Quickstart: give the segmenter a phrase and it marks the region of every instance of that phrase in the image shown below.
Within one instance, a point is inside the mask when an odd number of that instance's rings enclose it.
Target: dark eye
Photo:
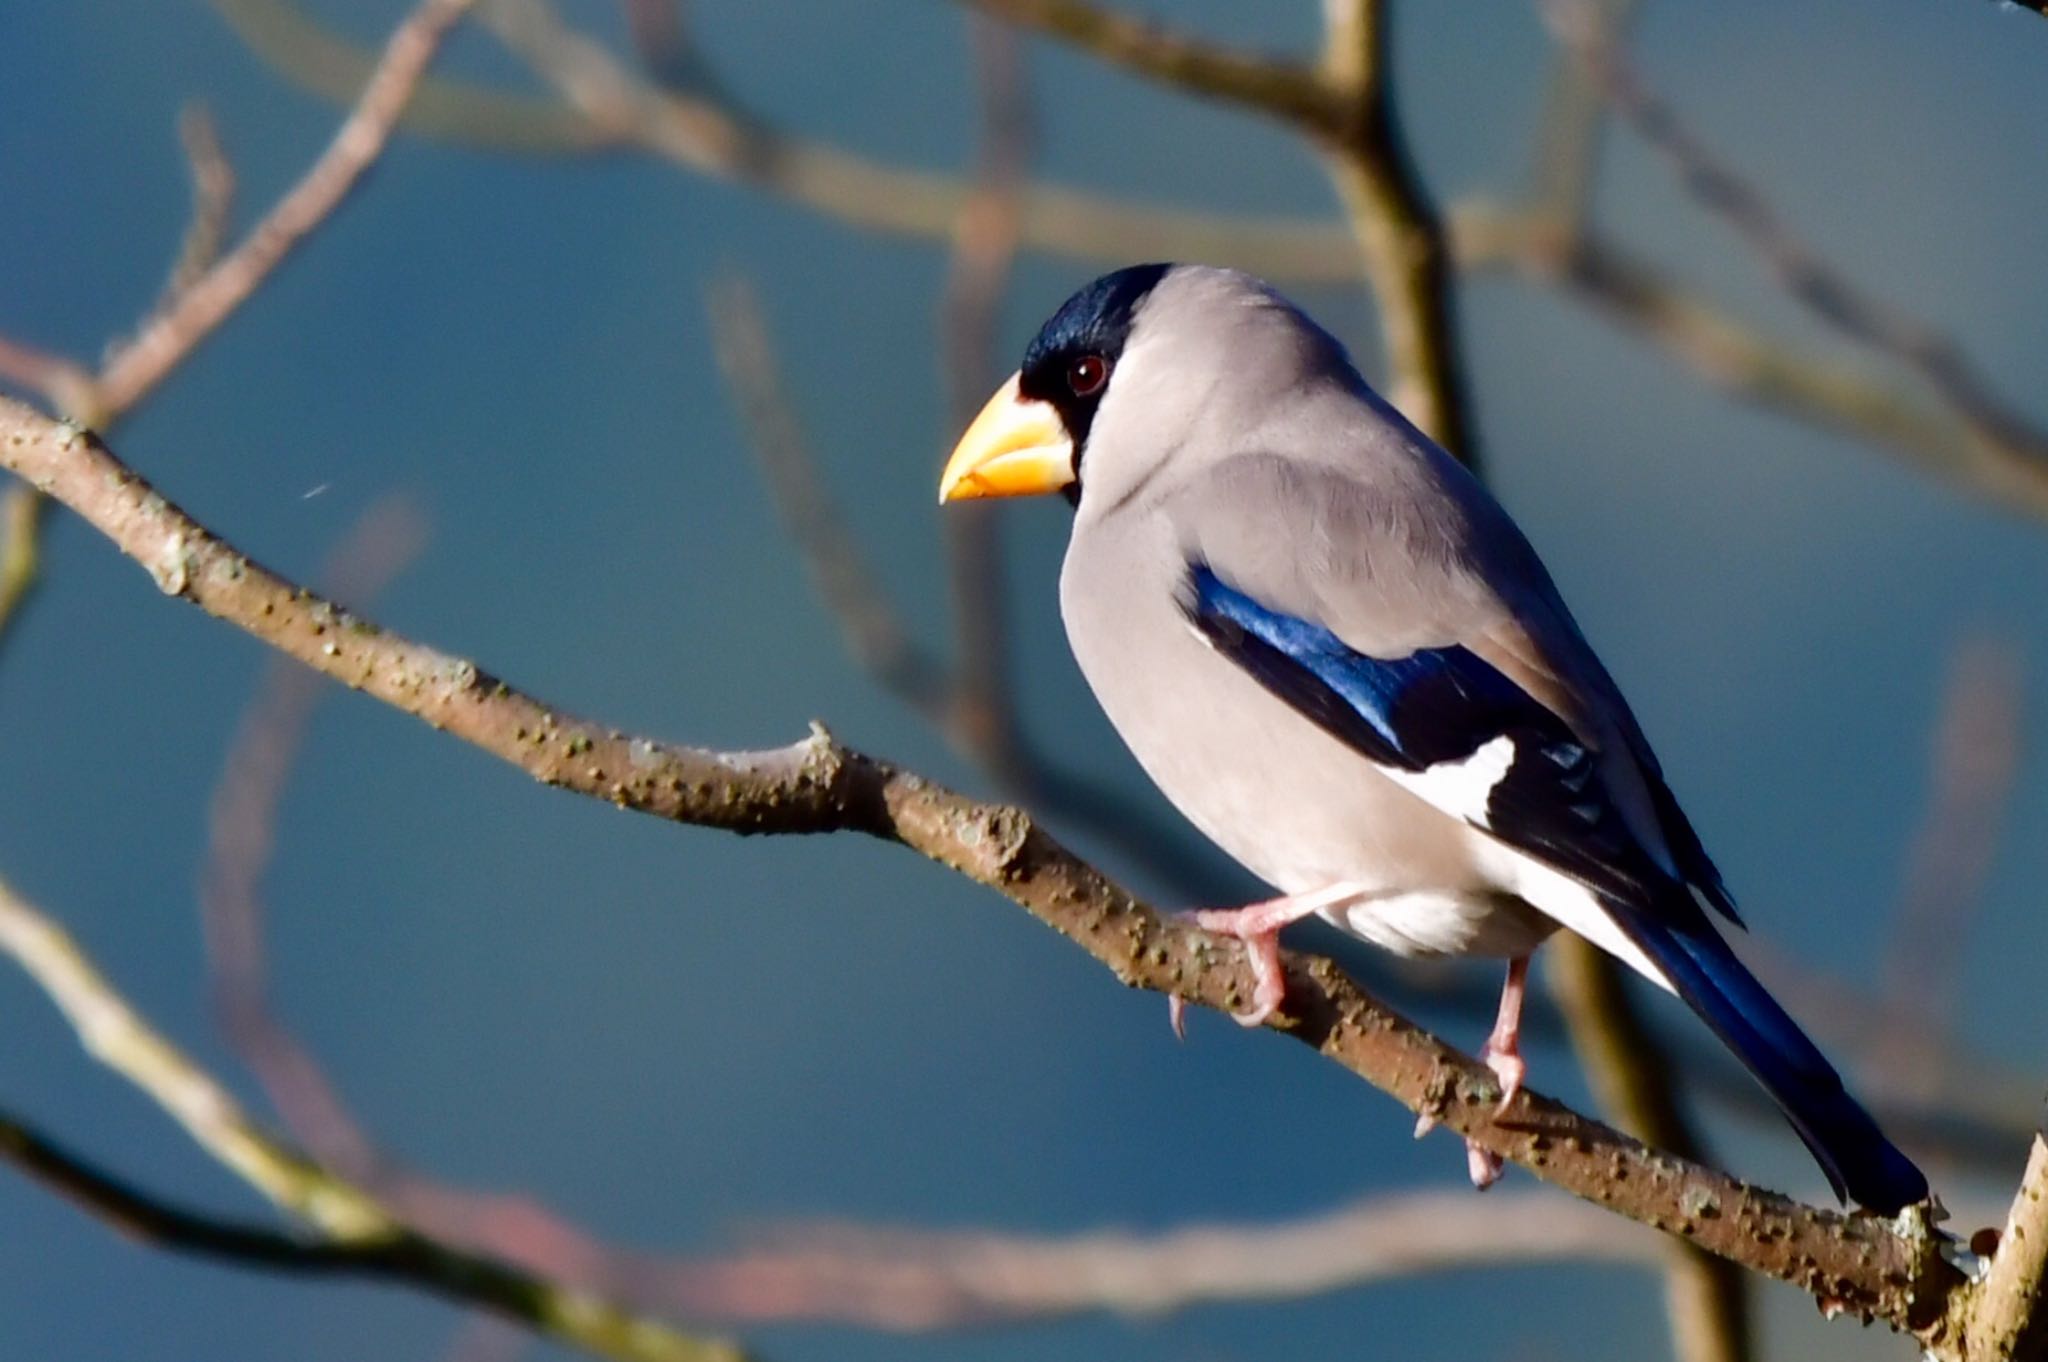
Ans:
[[[1110,365],[1104,357],[1094,354],[1087,354],[1079,357],[1070,362],[1067,369],[1067,382],[1073,394],[1078,397],[1089,397],[1100,391],[1109,377]]]

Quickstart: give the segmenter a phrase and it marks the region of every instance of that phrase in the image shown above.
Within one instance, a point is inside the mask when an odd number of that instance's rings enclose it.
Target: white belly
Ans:
[[[1475,956],[1509,958],[1527,955],[1554,929],[1555,923],[1518,899],[1496,894],[1428,891],[1410,891],[1361,896],[1324,910],[1323,915],[1339,928],[1384,949],[1403,956]]]

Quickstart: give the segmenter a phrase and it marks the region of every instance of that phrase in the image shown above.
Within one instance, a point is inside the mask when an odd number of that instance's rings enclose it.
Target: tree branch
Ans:
[[[2048,1317],[2044,1317],[2043,1304],[2048,1297],[2048,1138],[2038,1132],[2031,1143],[2026,1168],[1989,1268],[1967,1309],[1950,1312],[1971,1355],[1991,1359],[2038,1359],[2048,1345]]]
[[[71,412],[88,425],[101,425],[133,405],[241,304],[303,237],[325,221],[381,153],[412,94],[448,32],[474,0],[425,0],[393,33],[366,88],[323,155],[238,247],[185,287],[167,309],[150,320],[133,339],[117,350],[94,385],[89,406]]]
[[[136,1013],[60,927],[0,883],[0,948],[19,962],[65,1015],[89,1054],[134,1083],[179,1123],[200,1147],[274,1204],[318,1231],[321,1240],[295,1248],[261,1231],[211,1221],[163,1205],[64,1154],[14,1124],[0,1130],[0,1154],[123,1228],[173,1247],[276,1269],[355,1272],[400,1281],[494,1310],[537,1330],[604,1355],[636,1362],[745,1362],[745,1355],[731,1344],[695,1340],[653,1320],[632,1316],[586,1293],[535,1277],[496,1260],[451,1249],[396,1221],[363,1192],[279,1143],[247,1117],[229,1093]]]
[[[1574,1049],[1602,1111],[1621,1127],[1651,1145],[1692,1161],[1704,1158],[1703,1148],[1677,1105],[1669,1064],[1631,1003],[1615,961],[1582,938],[1562,932],[1546,949],[1552,996],[1564,1014]],[[1676,1354],[1684,1362],[1739,1362],[1750,1355],[1752,1342],[1745,1276],[1730,1262],[1710,1256],[1691,1243],[1667,1239],[1665,1289]]]
[[[1379,316],[1389,375],[1387,397],[1397,409],[1471,467],[1479,466],[1452,312],[1449,253],[1443,223],[1425,194],[1410,157],[1394,98],[1389,33],[1391,0],[1325,0],[1326,34],[1322,69],[1325,80],[1344,93],[1348,114],[1339,132],[1325,142],[1325,160],[1359,243]]]
[[[34,588],[39,574],[43,499],[30,488],[18,485],[8,488],[0,500],[0,542],[0,643],[7,638],[23,604]]]
[[[1562,933],[1547,953],[1551,996],[1564,1016],[1573,1048],[1606,1117],[1650,1144],[1698,1161],[1705,1158],[1703,1146],[1678,1103],[1672,1060],[1633,1008],[1619,962],[1576,934]],[[1676,1356],[1683,1362],[1743,1362],[1754,1352],[1747,1277],[1730,1263],[1673,1240],[1666,1247],[1665,1304]],[[1537,159],[1536,203],[1576,240],[1583,239],[1597,181],[1600,144],[1605,130],[1605,106],[1574,61],[1558,60]],[[1604,40],[1617,42],[1633,11],[1633,0],[1598,0],[1587,21],[1599,24]]]
[[[157,308],[158,316],[171,311],[178,299],[216,263],[227,238],[237,178],[221,145],[217,128],[205,106],[193,103],[181,110],[178,128],[192,180],[193,203],[191,216]]]
[[[786,391],[759,301],[745,281],[735,276],[712,287],[709,300],[716,358],[743,417],[750,445],[787,533],[802,557],[817,594],[834,618],[851,659],[866,675],[929,723],[959,755],[983,768],[1001,789],[1015,797],[1088,826],[1176,893],[1198,899],[1206,887],[1201,859],[1185,854],[1183,840],[1144,803],[1132,801],[1042,756],[1016,732],[1014,715],[989,713],[996,700],[964,667],[948,665],[917,644],[836,505]]]
[[[1462,1190],[1373,1196],[1322,1214],[1277,1224],[1194,1224],[1145,1235],[1114,1231],[1039,1237],[808,1223],[775,1228],[755,1247],[722,1260],[681,1264],[682,1298],[700,1312],[732,1320],[832,1319],[903,1331],[969,1327],[1104,1311],[1151,1317],[1208,1302],[1296,1299],[1370,1281],[1460,1267],[1564,1261],[1637,1264],[1659,1260],[1659,1237],[1588,1204],[1547,1191],[1499,1191],[1482,1199]]]
[[[1886,382],[1771,340],[1707,304],[1613,242],[1579,242],[1547,211],[1523,214],[1471,202],[1450,213],[1452,258],[1467,273],[1506,268],[1580,298],[1722,390],[1810,424],[1844,431],[1988,500],[2048,518],[2048,479],[2032,460],[2005,446],[1986,443],[1950,413],[1900,396]],[[628,127],[604,122],[577,108],[428,77],[401,121],[425,134],[529,153],[583,153],[629,143],[690,171],[769,193],[850,226],[932,239],[950,235],[968,188],[953,178],[889,166],[749,123],[701,95],[665,108],[603,95],[607,116],[631,115]],[[1355,280],[1359,268],[1355,233],[1345,227],[1304,220],[1220,216],[1124,203],[1058,185],[1028,184],[1020,190],[1019,233],[1023,247],[1089,260],[1180,259],[1233,265],[1276,280],[1321,283]],[[370,57],[282,0],[212,0],[256,53],[288,79],[331,99],[346,100],[369,69]],[[38,375],[28,386],[41,390],[50,359],[0,339],[0,376]],[[631,89],[636,79],[600,48],[588,45],[578,58],[607,84]],[[569,34],[553,21],[520,41],[548,47]]]
[[[1082,0],[959,0],[965,6],[1062,42],[1098,59],[1187,94],[1234,104],[1329,139],[1339,136],[1352,120],[1352,91],[1314,67],[1284,57],[1244,53],[1173,30],[1161,23],[1122,14]]]
[[[1625,60],[1582,0],[1544,0],[1542,9],[1554,32],[1584,67],[1611,105],[1671,166],[1696,203],[1732,228],[1769,271],[1782,289],[1812,315],[1854,341],[1895,360],[1926,383],[1969,430],[1975,442],[2037,483],[2048,478],[2048,434],[1995,395],[1957,345],[1925,322],[1868,291],[1795,234],[1757,188],[1699,139]]]
[[[1826,429],[1837,430],[1903,457],[1908,464],[1990,502],[2048,519],[2048,465],[2018,447],[1988,441],[1944,407],[1932,407],[1865,371],[1772,340],[1721,311],[1612,239],[1565,231],[1543,216],[1469,203],[1453,217],[1453,235],[1460,266],[1470,272],[1505,264],[1529,279],[1554,283],[1627,329],[1656,345],[1702,380],[1738,398]]]
[[[458,659],[390,633],[260,566],[173,506],[85,431],[51,422],[24,405],[0,399],[0,463],[64,502],[150,572],[157,585],[328,675],[502,758],[546,783],[674,821],[744,833],[856,831],[904,845],[1001,892],[1080,945],[1125,982],[1224,1010],[1240,1007],[1252,984],[1240,947],[1160,917],[1054,841],[1018,809],[979,803],[834,742],[822,729],[784,749],[727,753],[662,743],[577,720]],[[1917,1210],[1895,1222],[1817,1210],[1666,1155],[1526,1090],[1502,1111],[1493,1075],[1367,996],[1329,962],[1290,954],[1290,1007],[1272,1023],[1419,1112],[1566,1190],[1897,1327],[1918,1328],[1937,1316],[1957,1283]]]

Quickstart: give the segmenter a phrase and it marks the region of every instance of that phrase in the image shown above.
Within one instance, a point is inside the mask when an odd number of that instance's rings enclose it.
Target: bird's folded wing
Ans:
[[[1463,470],[1440,470],[1441,480],[1403,487],[1366,483],[1327,463],[1262,455],[1237,458],[1163,508],[1175,524],[1185,568],[1181,605],[1192,628],[1262,685],[1425,800],[1614,900],[1644,908],[1678,899],[1702,903],[1739,922],[1721,879],[1671,792],[1628,707],[1577,629],[1542,565],[1512,522],[1482,495],[1461,495]]]
[[[1654,902],[1672,878],[1638,843],[1598,777],[1595,754],[1561,718],[1463,645],[1419,649],[1399,658],[1376,659],[1351,648],[1326,627],[1273,610],[1224,582],[1207,564],[1194,563],[1182,605],[1190,624],[1216,651],[1252,675],[1262,686],[1428,802],[1612,898],[1635,904]]]

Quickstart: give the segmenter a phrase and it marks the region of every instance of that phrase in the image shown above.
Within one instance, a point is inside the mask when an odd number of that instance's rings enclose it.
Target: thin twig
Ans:
[[[1550,993],[1565,1019],[1572,1046],[1604,1115],[1651,1145],[1703,1161],[1705,1148],[1678,1101],[1673,1061],[1633,1008],[1619,962],[1581,937],[1561,932],[1548,951]],[[1536,166],[1535,201],[1575,243],[1585,239],[1607,109],[1575,62],[1560,59],[1553,79]],[[1687,1243],[1668,1242],[1664,1275],[1666,1312],[1679,1362],[1742,1362],[1754,1352],[1747,1274]],[[1634,0],[1590,0],[1589,22],[1598,22],[1607,41],[1617,41],[1634,8]]]
[[[1931,746],[1927,807],[1910,848],[1880,990],[1896,1020],[1874,1037],[1865,1063],[1886,1073],[1894,1092],[1919,1092],[1932,1100],[1952,1082],[1948,1022],[1958,998],[1962,946],[1993,862],[2020,765],[2024,690],[2018,657],[2010,646],[1978,636],[1955,650]]]
[[[1705,144],[1645,82],[1588,12],[1586,0],[1542,0],[1543,11],[1557,36],[1581,62],[1611,104],[1670,165],[1698,205],[1731,227],[1771,273],[1783,290],[1818,319],[1855,341],[1897,361],[1924,381],[1987,449],[2028,466],[2034,479],[2048,478],[2048,434],[1995,395],[1957,345],[1929,324],[1867,290],[1797,235],[1782,219],[1760,190]]]
[[[1659,1238],[1589,1205],[1546,1191],[1503,1191],[1482,1199],[1460,1191],[1377,1195],[1325,1213],[1276,1224],[1195,1224],[1149,1234],[1101,1231],[1069,1236],[1037,1237],[807,1223],[781,1227],[729,1259],[684,1266],[682,1299],[706,1314],[736,1322],[799,1319],[829,1320],[903,1331],[950,1329],[1105,1311],[1150,1317],[1216,1301],[1297,1299],[1368,1281],[1483,1265],[1564,1261],[1638,1264],[1658,1261]]]
[[[1921,401],[1865,371],[1767,338],[1683,287],[1611,238],[1563,230],[1542,215],[1513,212],[1475,203],[1466,205],[1453,218],[1455,251],[1464,270],[1477,271],[1504,265],[1533,280],[1556,284],[1626,329],[1656,345],[1705,382],[1733,396],[1822,428],[1838,430],[1900,456],[1910,465],[1994,503],[2048,519],[2048,464],[2010,447],[1990,444],[1944,409]]]
[[[1568,234],[1582,230],[1591,219],[1593,193],[1601,146],[1606,128],[1606,103],[1588,77],[1581,63],[1562,53],[1554,63],[1532,159],[1534,171],[1529,197],[1531,210],[1545,215]],[[1595,0],[1594,20],[1602,26],[1605,41],[1618,44],[1623,40],[1638,8],[1638,0]]]
[[[1058,40],[1106,62],[1192,95],[1231,103],[1326,137],[1340,136],[1351,120],[1352,90],[1325,70],[1284,57],[1238,51],[1173,29],[1157,21],[1131,16],[1082,0],[960,0],[973,9]]]
[[[382,152],[408,101],[449,31],[474,0],[425,0],[392,34],[367,85],[325,152],[236,248],[182,290],[167,310],[150,319],[133,339],[117,349],[94,384],[90,407],[70,413],[88,425],[103,426],[148,393],[237,307],[241,304],[304,237],[325,222]]]
[[[326,1163],[378,1192],[371,1180],[379,1161],[319,1065],[272,1013],[268,997],[262,882],[270,863],[283,788],[327,680],[286,659],[273,658],[231,742],[209,809],[209,840],[198,893],[215,1014],[225,1038],[256,1077],[291,1132]],[[333,556],[322,578],[336,598],[367,602],[419,552],[425,534],[420,514],[408,501],[392,499],[373,505]]]
[[[977,77],[980,137],[973,187],[959,218],[938,313],[941,390],[946,394],[950,430],[962,431],[997,382],[996,334],[1001,304],[1017,253],[1022,187],[1033,151],[1034,127],[1019,38],[1013,28],[972,15],[967,23]],[[998,508],[983,504],[960,507],[969,514],[945,516],[942,528],[953,607],[954,672],[950,722],[964,744],[1003,786],[1024,798],[1038,762],[1025,746],[1012,697],[1006,581]]]
[[[25,392],[43,395],[60,411],[76,411],[87,405],[94,381],[92,374],[76,362],[0,335],[0,379]]]
[[[1610,240],[1578,247],[1548,211],[1514,215],[1475,201],[1449,213],[1454,260],[1466,272],[1506,268],[1579,298],[1729,394],[1823,428],[1843,430],[1991,501],[2048,517],[2048,477],[2021,452],[1987,443],[1950,413],[1906,398],[1872,376],[1771,340],[1720,311]],[[646,102],[624,97],[633,77],[594,44],[575,50],[576,80],[597,88],[572,90],[560,24],[534,22],[526,10],[514,45],[571,99],[570,106],[428,77],[403,121],[427,135],[531,152],[587,152],[629,143],[690,171],[775,195],[847,225],[935,240],[951,235],[968,189],[954,178],[876,163],[840,149],[761,128],[708,98]],[[1021,194],[1020,241],[1025,248],[1099,261],[1174,259],[1234,265],[1273,279],[1324,283],[1356,280],[1357,236],[1347,227],[1306,220],[1222,216],[1126,203],[1062,186],[1033,183]],[[287,78],[337,101],[360,87],[370,57],[283,0],[212,0],[252,49]],[[0,340],[0,376],[11,376],[9,346]]]
[[[718,363],[741,409],[752,448],[789,535],[856,664],[933,726],[964,759],[984,767],[1008,793],[1091,830],[1188,902],[1207,901],[1209,885],[1202,856],[1188,854],[1182,829],[1156,815],[1152,805],[1123,798],[1114,790],[1053,763],[1021,740],[997,749],[987,741],[993,725],[961,718],[980,706],[958,674],[916,643],[829,492],[786,391],[759,301],[744,280],[729,276],[710,291],[709,306]]]
[[[914,849],[1005,895],[1080,945],[1127,983],[1223,1010],[1241,1007],[1253,984],[1241,947],[1158,915],[1060,846],[1019,809],[978,803],[837,743],[821,731],[782,750],[721,752],[666,744],[574,719],[461,660],[400,637],[265,569],[188,517],[88,433],[52,422],[25,405],[0,398],[0,464],[59,499],[150,571],[159,586],[318,670],[514,764],[546,783],[666,819],[748,833],[859,832]],[[1503,1107],[1493,1074],[1368,997],[1330,963],[1288,952],[1289,1005],[1269,1022],[1457,1134],[1571,1192],[1869,1316],[1911,1329],[1937,1316],[1960,1286],[1915,1210],[1894,1222],[1817,1210],[1659,1152],[1526,1089]]]
[[[1325,79],[1344,94],[1347,116],[1339,134],[1326,145],[1325,161],[1360,247],[1379,318],[1388,372],[1386,395],[1396,408],[1471,468],[1481,465],[1466,399],[1462,353],[1455,336],[1450,283],[1450,257],[1444,225],[1427,196],[1412,163],[1394,95],[1390,43],[1391,0],[1324,0],[1325,38],[1322,68]]]
[[[192,181],[193,200],[191,217],[155,313],[169,313],[180,297],[216,263],[226,240],[231,218],[236,180],[233,168],[222,147],[216,125],[205,106],[194,103],[181,110],[178,126]]]
[[[40,564],[41,523],[44,499],[30,487],[17,485],[8,488],[0,500],[0,564],[0,643],[8,639],[21,607],[36,585]]]
[[[1633,1007],[1615,960],[1578,936],[1562,932],[1546,948],[1552,997],[1565,1015],[1573,1046],[1603,1113],[1622,1128],[1651,1145],[1688,1159],[1703,1160],[1706,1152],[1677,1103],[1670,1063]],[[1746,1273],[1684,1241],[1666,1240],[1665,1302],[1673,1333],[1675,1354],[1683,1362],[1738,1362],[1752,1353]]]

